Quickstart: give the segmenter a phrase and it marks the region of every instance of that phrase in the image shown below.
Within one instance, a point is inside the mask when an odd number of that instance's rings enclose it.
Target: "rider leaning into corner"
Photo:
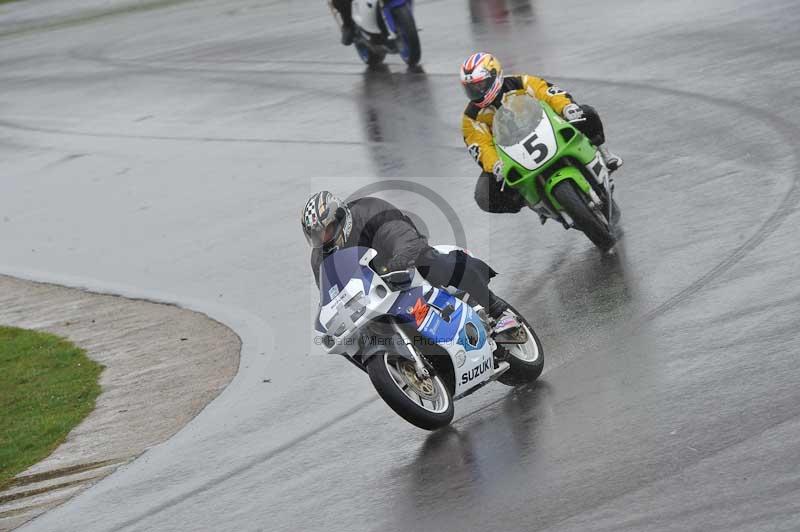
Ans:
[[[496,272],[484,262],[461,251],[454,251],[447,254],[440,253],[428,244],[427,238],[420,233],[410,218],[392,204],[379,198],[365,197],[346,203],[327,191],[322,191],[313,195],[306,203],[301,215],[301,225],[308,242],[312,246],[311,265],[318,287],[320,265],[327,256],[340,249],[357,246],[375,249],[379,253],[373,261],[373,266],[380,275],[415,267],[426,280],[434,286],[441,287],[453,286],[466,292],[485,309],[492,320],[495,334],[518,327],[520,323],[508,304],[492,292],[487,285]]]
[[[489,53],[477,52],[465,60],[460,69],[461,83],[470,101],[465,110],[462,119],[462,127],[464,140],[470,154],[481,167],[483,171],[476,184],[475,199],[481,210],[494,213],[518,213],[525,203],[519,193],[511,187],[503,187],[503,171],[502,162],[494,146],[492,128],[495,113],[502,105],[504,94],[526,92],[533,97],[547,103],[565,119],[571,122],[598,148],[611,172],[622,166],[622,159],[612,153],[604,146],[605,140],[603,125],[596,110],[591,106],[577,104],[570,94],[543,79],[530,75],[504,76],[500,61]]]

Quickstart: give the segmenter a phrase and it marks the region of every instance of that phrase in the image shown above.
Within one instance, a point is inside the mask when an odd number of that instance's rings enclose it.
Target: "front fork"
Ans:
[[[421,357],[417,351],[413,343],[401,326],[393,321],[392,325],[395,331],[400,337],[411,355],[414,362],[415,370],[418,378],[422,379],[426,379],[430,377],[430,373],[426,367]]]

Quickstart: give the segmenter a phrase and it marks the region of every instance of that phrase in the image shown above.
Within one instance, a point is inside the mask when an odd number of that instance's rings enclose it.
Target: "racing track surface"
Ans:
[[[323,2],[229,0],[163,3],[84,17],[66,13],[21,29],[0,17],[0,272],[182,303],[231,325],[244,341],[240,374],[223,394],[178,435],[71,501],[23,528],[27,531],[258,530],[780,531],[800,529],[800,374],[798,363],[800,312],[800,183],[800,47],[797,34],[800,12],[795,0],[728,0],[692,1],[420,0],[416,12],[423,39],[423,69],[409,74],[394,57],[386,69],[369,72],[342,46]],[[435,242],[453,241],[451,221],[416,189],[395,181],[424,185],[442,195],[459,215],[470,248],[503,273],[492,284],[532,320],[549,356],[541,383],[514,391],[497,383],[458,403],[453,428],[429,435],[406,424],[377,399],[367,379],[344,361],[323,357],[309,337],[315,294],[297,214],[309,193],[325,186],[346,195],[367,186],[423,219]],[[538,224],[534,215],[493,216],[479,212],[471,197],[477,169],[460,144],[459,119],[464,102],[456,75],[459,62],[473,49],[490,49],[505,60],[506,70],[541,73],[596,107],[604,118],[611,147],[627,158],[616,180],[626,237],[615,256],[602,258],[580,234]]]

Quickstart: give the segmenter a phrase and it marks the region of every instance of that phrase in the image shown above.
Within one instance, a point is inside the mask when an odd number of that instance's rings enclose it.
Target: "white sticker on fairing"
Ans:
[[[554,85],[550,86],[547,90],[547,94],[551,96],[555,96],[563,94],[566,94],[566,91]]]
[[[605,183],[609,176],[608,170],[601,156],[598,152],[594,159],[586,166],[594,176],[597,183],[602,186],[605,186]]]
[[[508,156],[528,170],[534,170],[540,168],[554,157],[557,151],[557,143],[554,131],[550,122],[546,115],[541,121],[534,132],[518,144],[511,146],[501,146]]]

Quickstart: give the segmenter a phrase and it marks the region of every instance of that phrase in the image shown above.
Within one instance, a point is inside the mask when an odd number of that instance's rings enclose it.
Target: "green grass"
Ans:
[[[93,410],[100,388],[98,381],[102,366],[89,359],[83,350],[56,335],[0,326],[0,488],[9,483],[13,476],[50,454],[65,438],[71,429]]]

